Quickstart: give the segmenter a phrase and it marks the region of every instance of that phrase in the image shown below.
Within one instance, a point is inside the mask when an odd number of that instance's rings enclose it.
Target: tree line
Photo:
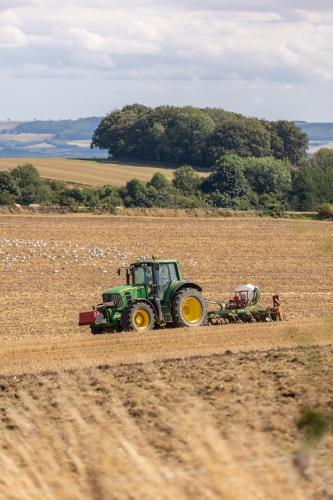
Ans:
[[[162,162],[180,165],[189,164],[196,168],[211,169],[220,158],[228,154],[235,154],[243,158],[250,157],[262,158],[269,157],[279,160],[285,160],[297,165],[306,155],[309,137],[294,124],[284,120],[270,121],[247,117],[220,109],[209,108],[203,109],[188,106],[184,107],[163,106],[152,108],[134,103],[112,112],[103,118],[93,135],[91,145],[107,151],[112,159],[125,159]]]
[[[323,148],[314,154],[312,158],[303,158],[297,166],[286,159],[276,159],[272,157],[244,157],[231,153],[221,156],[214,164],[208,176],[204,177],[198,174],[191,166],[187,165],[175,169],[173,179],[169,180],[161,173],[155,173],[149,182],[143,182],[137,179],[133,179],[120,189],[110,185],[99,187],[71,187],[60,181],[42,179],[33,165],[26,164],[19,166],[8,172],[0,172],[0,204],[7,205],[14,203],[25,205],[36,203],[46,205],[57,205],[75,208],[82,206],[95,209],[111,210],[117,206],[131,207],[188,208],[226,208],[242,210],[254,209],[277,215],[286,210],[316,211],[320,205],[327,204],[328,215],[333,214],[333,150]]]

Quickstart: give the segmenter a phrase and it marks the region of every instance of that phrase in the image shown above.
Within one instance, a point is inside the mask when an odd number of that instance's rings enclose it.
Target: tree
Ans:
[[[137,179],[134,179],[126,183],[126,187],[121,193],[122,197],[126,206],[131,207],[152,207],[153,203],[151,202],[149,190],[147,185]]]
[[[231,119],[227,119],[217,125],[214,132],[207,143],[207,163],[212,164],[219,158],[224,155],[233,153],[242,157],[255,156],[260,157],[270,155],[270,136],[267,130],[259,120],[242,117],[232,117]]]
[[[212,193],[216,192],[230,196],[230,198],[249,198],[251,191],[249,184],[246,179],[244,173],[244,160],[236,155],[230,154],[224,156],[217,161],[214,166],[214,171],[202,182],[202,190],[206,193]]]
[[[0,172],[0,193],[5,194],[5,193],[11,195],[15,197],[17,197],[19,193],[18,185],[15,178],[8,172]]]
[[[50,203],[52,196],[51,189],[41,178],[36,168],[30,164],[25,164],[15,168],[11,171],[11,175],[17,184],[19,192],[18,197],[18,202],[24,205],[28,205],[32,203]]]
[[[293,179],[293,191],[291,201],[292,206],[296,209],[301,210],[317,210],[318,205],[326,203],[333,203],[333,169],[326,169],[324,165],[323,169],[317,162],[315,158],[311,159],[303,160]]]
[[[286,161],[276,160],[270,157],[263,158],[247,158],[244,162],[244,174],[252,189],[259,195],[273,193],[282,198],[287,196],[291,188],[291,165]]]
[[[192,196],[198,193],[202,180],[200,176],[195,172],[191,166],[184,166],[175,170],[174,174],[174,178],[172,182],[173,186],[178,190],[185,196]]]
[[[167,188],[169,188],[171,185],[170,181],[165,177],[165,175],[159,172],[156,172],[153,176],[151,180],[148,184],[148,185],[153,187],[157,190],[161,190]]]
[[[118,206],[122,204],[122,201],[119,194],[119,190],[118,189],[114,187],[109,185],[105,185],[105,186],[98,188],[96,193],[99,200],[99,204],[100,208],[105,209],[109,209]]]
[[[41,182],[41,178],[38,171],[33,165],[29,164],[25,164],[14,168],[11,172],[11,176],[15,179],[17,184],[19,188],[24,188],[29,185],[38,186]]]
[[[111,156],[118,157],[132,157],[131,150],[127,148],[130,146],[129,139],[131,129],[143,115],[148,112],[150,108],[135,103],[134,105],[126,106],[107,115],[101,122],[95,131],[92,138],[91,147],[96,147],[107,150]]]
[[[325,171],[329,171],[329,170],[333,171],[333,150],[329,148],[320,148],[313,156],[313,161],[321,170]]]
[[[298,164],[306,155],[308,147],[308,135],[305,133],[293,123],[283,120],[272,122],[268,125],[273,137],[272,144],[272,150],[273,154],[277,159],[288,160],[294,164]]]
[[[307,136],[292,123],[287,121],[269,122],[218,109],[201,109],[189,106],[182,107],[162,106],[155,108],[135,104],[109,113],[101,122],[93,134],[91,146],[107,150],[113,158],[128,158],[136,160],[160,161],[178,164],[189,164],[200,167],[211,167],[222,155],[233,153],[243,157],[253,156],[258,157],[273,156],[278,159],[287,159],[296,164],[305,155],[307,147]]]

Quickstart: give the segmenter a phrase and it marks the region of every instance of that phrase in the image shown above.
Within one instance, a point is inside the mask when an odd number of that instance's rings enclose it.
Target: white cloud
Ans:
[[[204,0],[75,0],[0,0],[0,44],[1,72],[17,77],[31,79],[98,79],[98,85],[102,81],[140,81],[147,86],[152,80],[158,86],[165,82],[178,81],[182,82],[213,81],[234,83],[236,89],[239,82],[257,83],[262,82],[288,95],[300,84],[315,86],[323,81],[333,85],[333,0],[293,0]]]
[[[5,25],[0,27],[0,48],[13,48],[25,46],[27,42],[27,38],[24,32],[20,28],[16,26]]]
[[[0,11],[0,26],[8,25],[13,26],[20,26],[22,23],[22,21],[14,10],[3,10],[5,11]]]
[[[70,42],[75,47],[77,47],[83,50],[98,52],[107,52],[113,54],[150,54],[158,52],[159,47],[155,44],[136,39],[129,39],[123,36],[123,37],[104,36],[97,33],[81,29],[71,28],[70,31],[71,37]]]

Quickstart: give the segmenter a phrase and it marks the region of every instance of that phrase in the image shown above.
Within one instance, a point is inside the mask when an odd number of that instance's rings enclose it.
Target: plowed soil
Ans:
[[[309,451],[296,423],[305,408],[319,408],[333,412],[332,373],[333,335],[331,313],[333,304],[332,224],[328,223],[264,219],[169,219],[99,216],[4,215],[0,217],[1,294],[0,299],[1,344],[0,349],[0,417],[2,461],[1,495],[6,497],[61,498],[111,498],[141,498],[332,498],[332,438],[328,431],[318,445]],[[168,329],[142,334],[113,334],[92,337],[87,328],[77,327],[78,312],[98,302],[102,290],[120,282],[115,272],[118,266],[152,253],[160,258],[179,258],[184,276],[201,284],[208,299],[228,299],[237,285],[248,281],[258,285],[262,293],[261,303],[270,305],[272,293],[278,292],[287,312],[288,321],[279,323],[229,325],[196,329]]]

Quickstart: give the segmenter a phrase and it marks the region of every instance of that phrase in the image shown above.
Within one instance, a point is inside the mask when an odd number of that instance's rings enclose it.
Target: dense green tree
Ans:
[[[217,109],[201,109],[188,106],[184,107],[164,106],[152,108],[135,104],[110,113],[101,121],[92,138],[92,146],[107,150],[113,158],[126,158],[136,160],[159,161],[178,164],[190,164],[195,166],[209,168],[223,155],[233,153],[243,157],[264,157],[271,156],[283,160],[287,159],[293,163],[298,163],[305,154],[307,147],[307,136],[294,124],[286,121],[272,122],[251,118]]]
[[[113,112],[107,115],[101,122],[94,133],[92,139],[92,147],[96,146],[97,147],[108,150],[110,155],[114,157],[131,157],[131,149],[132,145],[129,139],[131,129],[143,115],[149,111],[149,108],[138,104],[126,106],[121,110]]]
[[[280,121],[268,123],[268,128],[271,132],[271,147],[273,156],[278,159],[287,160],[294,164],[297,164],[305,157],[308,146],[308,135],[305,133],[293,123],[281,119]]]
[[[120,197],[118,189],[114,187],[109,185],[106,185],[102,187],[96,189],[96,194],[99,200],[99,208],[105,209],[109,209],[118,206],[120,206],[122,203],[121,197]]]
[[[202,179],[194,170],[191,166],[184,166],[175,170],[174,174],[174,178],[172,182],[173,186],[185,196],[192,196],[197,194],[202,183]]]
[[[258,157],[270,155],[270,135],[266,128],[259,120],[251,119],[247,119],[243,117],[239,118],[237,117],[230,120],[226,120],[217,125],[214,132],[207,143],[207,149],[206,153],[209,164],[213,163],[222,156],[229,153],[234,153],[242,157],[254,156]]]
[[[270,157],[258,158],[251,157],[244,160],[244,173],[253,191],[260,195],[271,193],[275,194],[279,197],[287,197],[291,187],[291,167],[288,162],[274,159]]]
[[[299,168],[294,177],[293,184],[293,195],[291,201],[291,206],[297,210],[317,210],[318,205],[326,203],[333,203],[333,169],[327,169],[326,166],[321,167],[317,162],[315,158],[311,159],[303,160]]]
[[[149,185],[153,187],[157,190],[162,190],[166,188],[169,188],[171,185],[170,181],[165,177],[165,175],[159,172],[156,172],[153,176],[151,180],[148,184]]]
[[[149,195],[149,188],[146,184],[142,182],[137,179],[133,179],[126,184],[126,187],[121,193],[125,206],[132,207],[144,207],[148,208],[154,206]]]
[[[41,178],[37,169],[33,165],[29,164],[23,164],[25,165],[15,167],[11,172],[11,176],[15,179],[17,184],[19,188],[24,188],[30,185],[38,186],[41,182]]]
[[[34,166],[30,164],[25,164],[15,168],[11,171],[11,175],[17,184],[19,192],[17,200],[20,204],[27,205],[34,203],[49,203],[52,197],[51,193],[51,189],[43,180]]]
[[[329,170],[333,171],[333,149],[327,148],[320,148],[313,156],[313,161],[321,170],[325,171],[329,171]]]
[[[212,193],[216,192],[230,196],[232,198],[248,198],[251,193],[251,188],[244,174],[244,160],[238,156],[233,154],[229,154],[222,157],[215,163],[213,172],[202,182],[202,189],[204,193]]]
[[[0,193],[5,194],[5,193],[11,195],[15,197],[19,195],[19,190],[17,182],[13,175],[12,175],[8,172],[0,172]]]

